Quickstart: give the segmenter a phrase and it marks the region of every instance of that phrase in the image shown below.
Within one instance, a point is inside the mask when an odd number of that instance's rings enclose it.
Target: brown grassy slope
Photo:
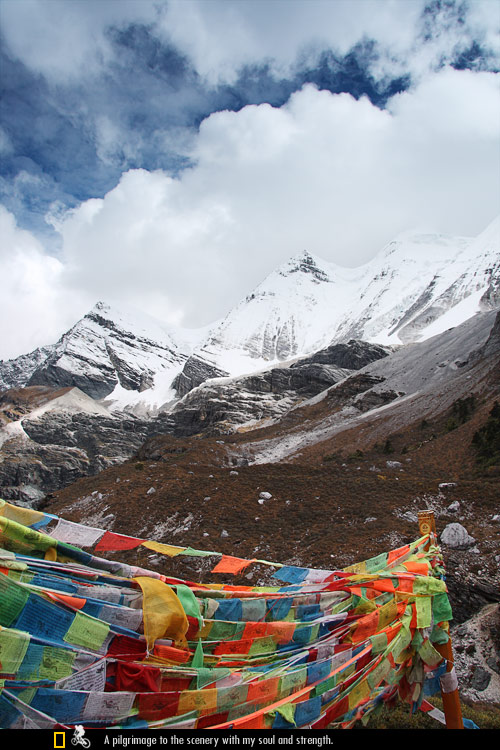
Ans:
[[[458,582],[466,571],[475,577],[470,586],[486,581],[489,587],[498,586],[499,525],[491,520],[500,510],[498,469],[480,470],[471,442],[475,431],[483,425],[500,390],[496,368],[488,365],[459,373],[448,390],[444,386],[371,412],[328,437],[287,456],[286,462],[243,465],[249,446],[258,450],[265,440],[282,441],[295,431],[308,435],[339,409],[339,392],[295,410],[278,423],[261,430],[215,438],[178,439],[161,435],[149,441],[134,459],[77,482],[47,498],[46,510],[73,520],[135,536],[234,555],[323,568],[341,567],[409,542],[418,536],[417,511],[430,507],[436,512],[438,533],[450,522],[460,521],[477,541],[479,552],[447,553],[452,574]],[[115,556],[182,577],[210,578],[214,559],[170,560],[142,548]],[[449,430],[454,401],[471,393],[472,384],[476,403],[464,422]],[[254,565],[241,582],[265,580],[270,570]],[[259,502],[262,491],[271,493],[273,498]],[[455,499],[460,503],[458,512],[448,508]],[[461,607],[467,607],[457,592]]]
[[[457,498],[468,515],[467,529],[490,546],[495,540],[496,528],[483,522],[498,510],[498,478],[477,474],[470,442],[473,433],[486,417],[487,405],[483,405],[469,422],[449,433],[444,431],[429,439],[440,426],[436,421],[423,428],[418,424],[392,437],[394,453],[384,453],[383,442],[375,447],[362,443],[363,456],[348,451],[360,442],[339,446],[340,437],[310,450],[291,463],[229,467],[225,461],[225,446],[214,440],[180,440],[184,453],[171,453],[175,439],[165,437],[165,452],[161,453],[162,438],[156,439],[153,453],[158,460],[150,459],[147,445],[139,458],[108,469],[96,477],[82,479],[48,499],[47,510],[73,520],[84,520],[123,533],[237,555],[319,567],[342,566],[413,539],[419,534],[416,522],[402,514],[436,506],[439,527],[457,518],[446,507]],[[259,494],[265,490],[273,497],[259,504]],[[457,486],[440,489],[439,484],[452,482]],[[400,467],[388,468],[387,461],[401,463]],[[336,455],[343,447],[346,455]]]

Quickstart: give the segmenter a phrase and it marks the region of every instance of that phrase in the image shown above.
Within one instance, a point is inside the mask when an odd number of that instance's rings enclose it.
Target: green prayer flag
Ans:
[[[192,660],[191,667],[197,669],[203,668],[204,662],[204,656],[202,642],[201,637],[198,641],[194,655]]]
[[[30,638],[28,634],[19,630],[2,628],[0,631],[0,663],[2,672],[8,674],[15,674],[19,668],[24,658],[30,642]]]
[[[183,584],[178,584],[176,588],[177,595],[186,614],[197,619],[200,630],[203,625],[203,619],[200,613],[200,606],[198,601],[191,589],[187,586]]]
[[[0,626],[9,627],[17,618],[23,609],[29,597],[29,591],[11,581],[7,576],[0,575]]]
[[[438,665],[442,661],[443,657],[439,653],[433,646],[429,639],[425,639],[423,643],[418,650],[418,652],[423,662],[427,665],[433,667]]]
[[[430,597],[416,597],[417,628],[426,628],[431,626],[432,620],[432,603]]]
[[[440,593],[433,597],[432,608],[432,612],[434,621],[437,622],[449,621],[453,619],[452,610],[447,593]]]
[[[110,628],[108,624],[83,613],[77,612],[64,638],[65,642],[98,652],[107,637]]]
[[[295,712],[296,708],[295,704],[291,703],[287,703],[268,713],[273,717],[278,713],[289,723],[295,726]]]

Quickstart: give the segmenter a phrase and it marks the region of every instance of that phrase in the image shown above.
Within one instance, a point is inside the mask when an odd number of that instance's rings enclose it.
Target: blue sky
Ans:
[[[1,0],[0,221],[5,310],[18,323],[0,337],[0,357],[11,357],[54,340],[99,299],[131,304],[174,325],[199,326],[220,317],[279,263],[303,249],[345,266],[364,263],[397,233],[417,226],[454,234],[477,235],[498,212],[500,107],[498,93],[500,3],[492,0],[250,0]]]

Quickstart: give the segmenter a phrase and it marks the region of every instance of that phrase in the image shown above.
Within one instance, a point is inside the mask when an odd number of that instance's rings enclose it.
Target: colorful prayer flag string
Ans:
[[[413,709],[432,710],[424,697],[425,678],[441,681],[446,665],[435,646],[448,639],[448,623],[452,616],[443,575],[442,559],[433,536],[426,535],[413,543],[338,571],[303,568],[182,547],[154,540],[145,540],[91,527],[0,501],[0,728],[67,726],[145,728],[279,729],[349,727],[395,699],[406,701]],[[167,560],[180,554],[218,556],[211,573],[236,574],[259,562],[274,566],[276,585],[263,587],[194,583],[104,558],[92,553],[135,549],[143,545],[164,555]]]

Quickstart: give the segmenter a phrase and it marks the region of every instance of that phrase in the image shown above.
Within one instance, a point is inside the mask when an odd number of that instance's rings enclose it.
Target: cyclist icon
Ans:
[[[75,727],[74,734],[71,740],[72,745],[76,746],[80,745],[85,748],[89,748],[91,743],[84,735],[85,731],[82,725],[76,725]]]

